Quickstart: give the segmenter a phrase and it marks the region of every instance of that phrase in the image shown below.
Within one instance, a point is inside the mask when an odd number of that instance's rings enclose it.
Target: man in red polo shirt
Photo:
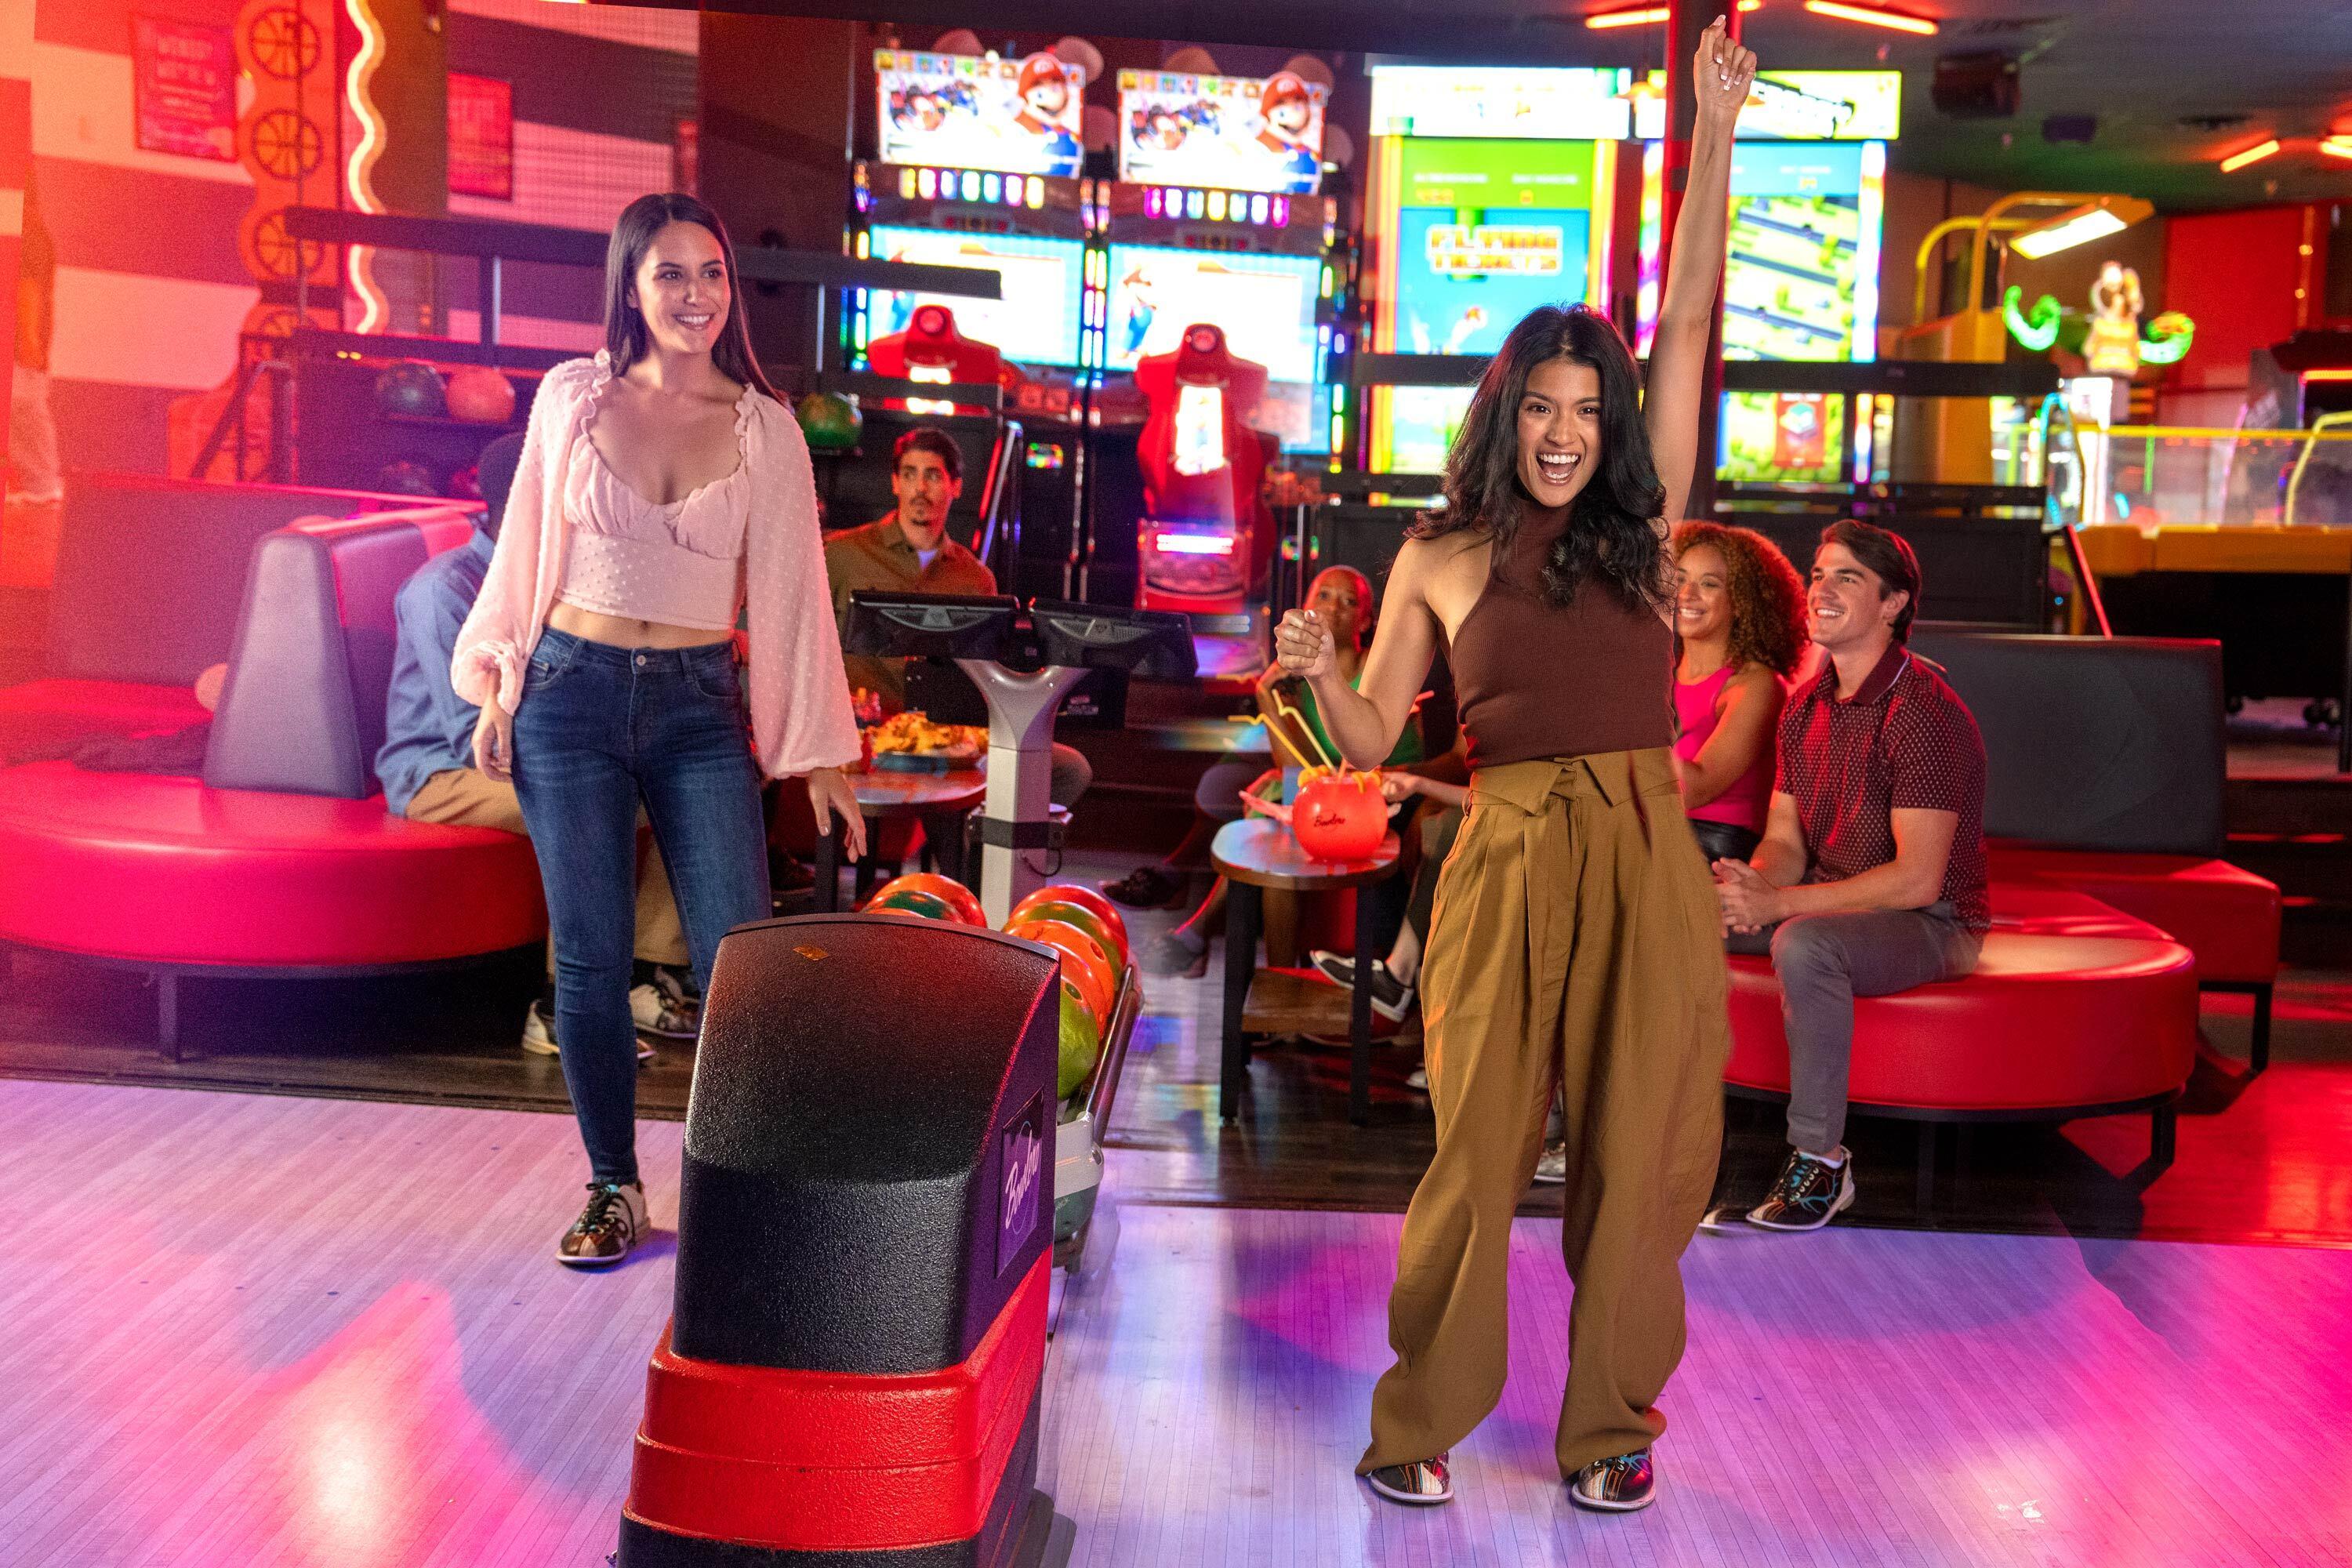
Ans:
[[[1764,837],[1748,861],[1717,860],[1715,868],[1728,944],[1734,952],[1769,952],[1782,992],[1791,1075],[1787,1131],[1792,1149],[1769,1194],[1744,1214],[1748,1225],[1777,1230],[1816,1230],[1854,1200],[1852,1161],[1843,1142],[1855,996],[1883,995],[1966,974],[1974,967],[1989,916],[1982,814],[1986,757],[1973,716],[1936,669],[1905,646],[1922,586],[1916,557],[1899,535],[1851,520],[1823,531],[1808,592],[1811,637],[1828,655],[1828,668],[1788,700],[1778,731],[1778,773]],[[1706,1217],[1710,1229],[1738,1220],[1739,1210],[1727,1205]]]

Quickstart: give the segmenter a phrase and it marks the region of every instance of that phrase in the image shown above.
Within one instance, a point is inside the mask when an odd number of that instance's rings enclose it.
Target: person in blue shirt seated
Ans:
[[[395,595],[396,643],[386,711],[387,737],[374,762],[389,811],[413,821],[485,827],[528,836],[513,784],[488,777],[472,766],[472,739],[479,710],[456,695],[450,677],[455,642],[488,568],[523,438],[518,432],[489,444],[479,459],[478,477],[487,512],[468,542],[434,557],[410,575]],[[639,1034],[639,1060],[652,1059],[646,1036],[691,1040],[698,1030],[699,1001],[690,992],[689,953],[666,868],[648,840],[641,860],[636,890],[635,950],[638,973],[629,999]],[[523,1049],[555,1056],[551,953],[548,984],[526,1017]]]

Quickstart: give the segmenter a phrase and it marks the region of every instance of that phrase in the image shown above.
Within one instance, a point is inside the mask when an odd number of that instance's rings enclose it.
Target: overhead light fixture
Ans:
[[[2352,136],[2343,135],[2334,135],[2324,140],[2319,143],[2318,152],[2326,155],[2352,160]]]
[[[1601,30],[1666,23],[1671,16],[1671,7],[1664,5],[1638,5],[1591,14],[1584,18],[1588,29]],[[1763,0],[1738,0],[1738,9],[1744,14],[1762,9]]]
[[[2037,259],[2118,232],[2154,215],[2153,205],[2146,200],[2126,196],[2105,196],[2065,211],[2014,236],[2009,242],[2011,250],[2030,259]]]
[[[2225,157],[2220,161],[2219,167],[2221,173],[2231,173],[2277,153],[2281,149],[2281,142],[2274,137]]]
[[[1938,24],[1930,18],[1871,6],[1843,3],[1840,0],[1804,0],[1804,10],[1818,15],[1927,37],[1936,36],[1939,30]]]

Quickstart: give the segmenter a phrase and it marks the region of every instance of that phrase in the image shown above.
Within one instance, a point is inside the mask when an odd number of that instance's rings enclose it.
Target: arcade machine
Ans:
[[[1231,353],[1223,329],[1208,321],[1188,327],[1175,350],[1141,358],[1134,380],[1150,410],[1138,439],[1138,459],[1143,472],[1145,510],[1139,525],[1139,607],[1229,617],[1244,614],[1244,597],[1266,569],[1273,543],[1274,521],[1259,493],[1266,465],[1265,444],[1249,422],[1264,396],[1267,368]]]
[[[1257,475],[1277,452],[1321,459],[1343,443],[1348,413],[1332,369],[1345,355],[1351,248],[1335,199],[1320,195],[1324,89],[1284,71],[1264,79],[1127,70],[1119,72],[1119,180],[1097,188],[1105,233],[1105,303],[1088,326],[1090,362],[1102,376],[1089,492],[1090,542],[1083,597],[1097,603],[1180,604],[1201,608],[1202,663],[1208,673],[1253,673],[1263,658],[1265,567],[1272,552],[1270,521],[1256,499]],[[1204,522],[1187,508],[1217,494],[1233,498],[1230,520],[1220,499]],[[1213,462],[1221,442],[1231,470],[1220,479]]]
[[[1886,143],[1899,133],[1899,73],[1890,71],[1761,72],[1740,121],[1730,181],[1732,208],[1724,289],[1723,353],[1727,360],[1871,363],[1877,358],[1878,300]],[[1731,392],[1724,395],[1717,454],[1720,479],[1733,483],[1867,483],[1884,460],[1884,436],[1894,416],[1891,399],[1856,396],[1855,473],[1842,474],[1844,403],[1824,393]],[[1636,104],[1635,132],[1644,142],[1637,349],[1647,354],[1658,310],[1663,191],[1664,76]]]
[[[848,371],[935,381],[943,368],[957,378],[996,380],[1003,388],[1003,411],[1024,427],[1012,468],[1019,528],[996,566],[1003,587],[1020,594],[1070,595],[1078,546],[1080,373],[1092,220],[1077,139],[1085,68],[1044,51],[1020,60],[881,49],[874,55],[877,156],[856,163],[846,243],[853,256],[994,269],[1002,279],[1002,299],[987,302],[904,291],[845,290],[841,301],[839,351]],[[950,405],[919,400],[898,402],[864,444],[870,449],[908,423],[939,422],[964,439]],[[872,510],[842,520],[859,522],[887,509],[887,474],[876,463],[850,487]]]
[[[1616,144],[1628,135],[1631,119],[1624,70],[1376,65],[1372,68],[1372,151],[1367,244],[1378,270],[1366,283],[1374,353],[1466,357],[1494,353],[1517,321],[1536,306],[1582,301],[1606,310],[1616,193]],[[1370,473],[1436,475],[1469,404],[1469,380],[1457,375],[1450,384],[1368,386],[1364,463]]]

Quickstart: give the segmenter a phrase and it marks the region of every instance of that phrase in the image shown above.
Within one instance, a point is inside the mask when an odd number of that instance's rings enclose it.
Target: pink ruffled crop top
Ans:
[[[612,373],[605,353],[593,358],[564,362],[547,373],[533,401],[522,451],[490,565],[456,644],[451,678],[457,695],[479,707],[494,700],[512,713],[522,700],[524,668],[559,596],[591,610],[720,631],[735,627],[740,605],[748,625],[747,699],[755,748],[763,772],[780,777],[854,763],[861,753],[825,573],[811,463],[796,419],[778,400],[749,391],[737,405],[740,466],[731,475],[667,507],[655,507],[617,480],[586,436]]]
[[[557,600],[587,611],[725,633],[735,628],[751,497],[742,460],[728,476],[667,505],[647,500],[614,473],[594,442],[593,404],[572,449],[562,489],[571,545]],[[748,387],[736,406],[739,453],[753,392]]]

